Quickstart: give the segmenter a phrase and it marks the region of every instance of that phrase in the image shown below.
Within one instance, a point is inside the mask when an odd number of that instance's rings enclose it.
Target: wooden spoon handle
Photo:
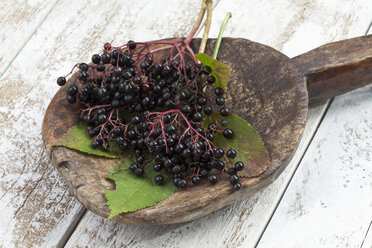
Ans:
[[[309,105],[313,105],[333,97],[366,85],[372,83],[372,35],[369,35],[327,44],[293,58],[292,61],[299,70],[302,75],[306,77],[309,97]]]

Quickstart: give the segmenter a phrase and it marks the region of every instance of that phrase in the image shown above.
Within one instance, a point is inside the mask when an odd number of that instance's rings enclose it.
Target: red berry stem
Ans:
[[[203,0],[199,14],[197,19],[191,31],[187,37],[186,36],[185,42],[186,46],[187,44],[188,46],[194,37],[196,33],[199,29],[201,24],[204,17],[204,15],[207,9],[207,5],[206,2],[210,0]]]
[[[154,129],[155,131],[157,123],[161,125],[162,133],[162,135],[165,141],[166,150],[167,149],[167,145],[166,138],[164,130],[164,124],[163,119],[164,115],[169,114],[175,114],[174,116],[175,120],[178,116],[182,117],[182,121],[186,122],[186,127],[178,142],[179,144],[190,129],[191,131],[191,140],[192,138],[194,144],[196,144],[199,140],[199,138],[203,139],[208,145],[209,149],[205,153],[212,150],[215,145],[208,139],[204,136],[199,133],[190,123],[187,117],[182,113],[180,109],[171,109],[173,110],[169,110],[162,112],[153,112],[149,113],[146,117],[150,122],[150,123],[153,127],[153,131]],[[154,115],[157,117],[153,118],[150,117]]]

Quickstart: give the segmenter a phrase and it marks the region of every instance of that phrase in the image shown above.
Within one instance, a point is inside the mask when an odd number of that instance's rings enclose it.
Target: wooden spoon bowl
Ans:
[[[148,225],[178,223],[190,221],[202,217],[234,202],[250,196],[264,188],[277,178],[287,165],[297,146],[303,132],[306,121],[308,108],[308,95],[306,83],[309,83],[309,75],[312,75],[313,84],[319,86],[320,82],[334,80],[359,70],[356,74],[365,73],[371,66],[370,56],[349,56],[341,65],[346,66],[342,72],[348,69],[347,62],[351,60],[355,68],[345,73],[333,72],[338,65],[334,60],[327,61],[324,57],[325,63],[318,60],[320,54],[327,55],[328,48],[321,47],[312,52],[291,59],[270,47],[244,39],[224,38],[222,42],[218,59],[232,68],[232,74],[226,95],[226,101],[232,112],[247,120],[260,134],[268,151],[271,162],[268,168],[259,177],[241,179],[242,187],[241,191],[233,192],[228,180],[220,180],[216,185],[211,186],[205,181],[199,186],[177,191],[167,199],[153,206],[133,212],[122,214],[113,218],[114,222],[141,225]],[[68,148],[53,146],[55,140],[59,138],[72,126],[78,123],[79,106],[68,104],[65,97],[67,88],[72,82],[68,82],[65,86],[60,89],[52,100],[45,114],[42,133],[44,142],[53,163],[58,170],[69,189],[82,204],[93,212],[103,217],[108,217],[109,211],[103,189],[114,190],[115,184],[104,178],[118,161],[117,159],[109,159],[88,155]],[[339,94],[366,84],[365,80],[360,80],[356,85],[335,91]],[[209,39],[205,53],[211,54],[216,40]],[[322,100],[322,93],[326,92],[325,97],[335,96],[324,90],[318,90],[317,101]],[[357,47],[366,41],[358,41],[349,40],[342,43],[348,43]],[[333,76],[315,77],[321,73],[328,72],[328,68],[332,68]],[[192,41],[191,47],[198,47],[201,39],[196,39]],[[372,79],[372,73],[368,72],[362,79]],[[335,43],[326,44],[336,51]],[[371,36],[366,42],[371,47]],[[372,56],[372,51],[368,52]]]

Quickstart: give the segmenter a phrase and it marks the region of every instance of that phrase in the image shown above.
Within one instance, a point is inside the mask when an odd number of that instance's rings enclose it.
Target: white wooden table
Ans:
[[[74,63],[89,60],[92,52],[99,51],[105,42],[121,44],[130,39],[140,41],[186,35],[198,12],[201,0],[123,1],[95,0],[91,1],[57,0],[5,0],[0,2],[0,235],[0,247],[230,247],[354,247],[371,248],[372,241],[372,87],[368,86],[332,100],[323,105],[310,109],[306,129],[300,144],[291,162],[279,178],[265,190],[249,199],[243,200],[201,219],[184,224],[154,227],[142,227],[114,224],[88,211],[73,198],[66,186],[48,160],[41,139],[41,124],[46,107],[58,88],[55,79],[69,70]],[[272,1],[250,0],[220,0],[214,2],[213,20],[211,36],[217,36],[219,27],[227,11],[232,11],[233,17],[226,28],[225,36],[247,38],[273,47],[291,57],[307,51],[325,43],[366,34],[372,21],[372,0],[286,0]]]

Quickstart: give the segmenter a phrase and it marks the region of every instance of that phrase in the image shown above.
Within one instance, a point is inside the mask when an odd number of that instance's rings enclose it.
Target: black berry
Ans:
[[[155,178],[155,182],[157,185],[161,185],[163,183],[164,179],[162,175],[157,175]]]
[[[228,128],[223,131],[223,135],[224,137],[229,139],[233,137],[234,135],[233,131],[230,129]]]
[[[217,176],[213,174],[209,175],[208,179],[211,184],[216,184],[217,182]]]
[[[229,149],[227,152],[227,157],[233,159],[237,156],[237,154],[235,150],[233,149]]]
[[[207,78],[207,82],[210,84],[214,84],[215,82],[215,77],[213,75],[209,75]]]
[[[62,86],[66,84],[66,78],[64,77],[59,77],[57,80],[57,84],[60,86]]]
[[[134,41],[133,40],[129,40],[131,41],[128,41],[128,44],[127,42],[129,49],[134,50],[136,47],[136,45]]]
[[[79,65],[79,69],[83,71],[88,71],[89,68],[87,64],[85,63],[80,63]]]
[[[235,170],[238,171],[242,171],[244,169],[244,165],[243,162],[239,161],[235,163]]]
[[[94,54],[92,57],[92,62],[95,64],[99,64],[101,60],[101,58],[99,54]]]
[[[138,168],[134,171],[135,175],[140,176],[142,176],[144,174],[144,170],[142,168]]]
[[[192,182],[194,185],[198,185],[199,184],[201,180],[199,176],[193,176],[192,178]]]
[[[241,185],[239,182],[235,184],[234,183],[233,190],[236,191],[240,190],[242,186]]]

